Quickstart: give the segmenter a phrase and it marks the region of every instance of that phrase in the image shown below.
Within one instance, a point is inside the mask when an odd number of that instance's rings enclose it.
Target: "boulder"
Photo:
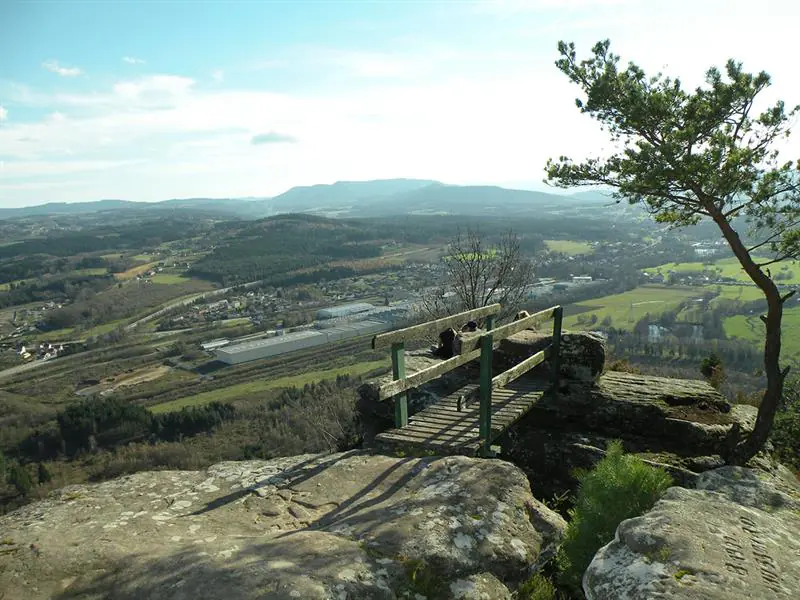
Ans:
[[[689,379],[671,379],[611,371],[600,377],[597,384],[573,381],[562,382],[558,395],[546,394],[519,423],[515,428],[520,434],[527,429],[542,429],[556,432],[565,430],[616,438],[642,440],[653,451],[673,451],[686,456],[704,456],[712,454],[723,454],[739,437],[752,431],[758,410],[751,406],[741,405],[732,406],[726,399],[706,382]]]
[[[697,380],[683,380],[619,372],[608,372],[599,379],[597,384],[574,381],[563,381],[558,394],[546,394],[533,408],[518,427],[523,428],[526,422],[544,429],[559,430],[567,429],[613,437],[647,439],[652,440],[652,451],[668,450],[687,455],[699,456],[711,454],[722,454],[744,434],[752,430],[757,412],[754,407],[739,405],[732,407],[722,395],[705,382]]]
[[[734,444],[753,429],[757,412],[756,408],[744,405],[730,405],[724,397],[704,381],[672,379],[609,371],[595,383],[570,380],[563,381],[558,395],[546,395],[499,440],[504,456],[525,470],[534,486],[537,497],[550,497],[578,484],[573,474],[576,468],[591,468],[603,455],[610,440],[621,439],[628,452],[635,453],[648,462],[665,467],[677,482],[683,485],[693,485],[697,474],[724,465],[723,458]]]
[[[602,333],[596,332],[572,332],[566,331],[562,333],[560,351],[560,368],[561,376],[568,379],[591,382],[596,382],[604,369],[606,354],[606,340]],[[501,341],[499,345],[499,353],[508,357],[515,363],[543,349],[552,342],[552,334],[530,330],[526,330]]]
[[[143,472],[98,484],[69,486],[42,500],[0,517],[0,585],[4,600],[48,598],[182,599],[299,598],[303,599],[462,598],[508,598],[512,587],[553,554],[566,526],[562,518],[534,499],[523,472],[503,461],[460,457],[412,459],[374,455],[355,451],[331,455],[309,455],[271,460],[221,463],[202,471]]]
[[[599,550],[584,575],[583,588],[588,600],[616,600],[622,598],[653,598],[697,600],[795,599],[800,597],[800,486],[792,474],[781,470],[768,474],[737,467],[725,467],[700,475],[696,489],[670,488],[659,502],[646,515],[621,522],[613,541]]]

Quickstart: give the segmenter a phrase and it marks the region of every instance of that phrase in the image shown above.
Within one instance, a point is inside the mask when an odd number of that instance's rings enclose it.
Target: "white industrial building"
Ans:
[[[261,339],[216,349],[215,354],[216,359],[227,364],[236,364],[275,356],[295,351],[351,338],[388,331],[392,325],[383,321],[366,320],[344,324],[322,330],[305,330],[265,339]]]
[[[318,310],[316,314],[317,319],[327,319],[344,317],[371,311],[375,308],[372,304],[366,303],[351,303]]]
[[[201,344],[201,348],[206,351],[211,351],[220,348],[229,344],[231,340],[224,338],[218,338]]]

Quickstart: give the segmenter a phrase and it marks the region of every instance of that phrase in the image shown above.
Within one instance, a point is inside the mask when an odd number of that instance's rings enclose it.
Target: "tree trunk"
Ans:
[[[712,211],[713,218],[745,271],[751,279],[763,292],[768,304],[768,311],[765,319],[766,331],[764,349],[764,367],[767,380],[767,385],[760,404],[755,426],[748,438],[733,448],[727,461],[736,464],[744,464],[763,448],[770,434],[775,416],[782,397],[785,374],[780,370],[781,332],[783,305],[779,290],[772,279],[765,274],[752,258],[736,232],[725,217],[718,211]]]

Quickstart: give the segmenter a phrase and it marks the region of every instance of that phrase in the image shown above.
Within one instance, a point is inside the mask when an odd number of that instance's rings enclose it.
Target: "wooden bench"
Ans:
[[[395,399],[395,429],[380,434],[375,438],[380,441],[424,446],[464,453],[490,454],[491,443],[530,409],[537,399],[552,386],[557,391],[560,366],[559,357],[563,311],[562,306],[556,306],[501,326],[494,327],[494,317],[502,309],[498,303],[407,328],[374,336],[372,346],[376,349],[391,346],[393,380],[380,386],[378,400]],[[406,377],[404,354],[406,341],[437,335],[450,327],[460,327],[464,322],[485,318],[485,331],[461,336],[457,355]],[[497,342],[552,318],[554,322],[552,343],[546,348],[496,376],[492,377],[493,351]],[[413,416],[409,423],[406,392],[476,359],[480,359],[479,382],[470,384]],[[523,375],[548,358],[552,366],[552,378],[547,384],[537,383],[513,384]],[[476,396],[480,399],[479,408],[468,409],[468,403]]]

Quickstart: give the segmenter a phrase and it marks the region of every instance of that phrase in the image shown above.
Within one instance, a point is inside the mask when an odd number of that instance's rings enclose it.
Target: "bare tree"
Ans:
[[[422,298],[422,310],[432,318],[498,303],[503,305],[502,317],[515,313],[524,299],[533,275],[532,263],[522,254],[519,238],[513,231],[506,232],[496,244],[489,243],[477,229],[467,229],[466,233],[459,231],[448,245],[447,254],[443,260],[447,279]]]

